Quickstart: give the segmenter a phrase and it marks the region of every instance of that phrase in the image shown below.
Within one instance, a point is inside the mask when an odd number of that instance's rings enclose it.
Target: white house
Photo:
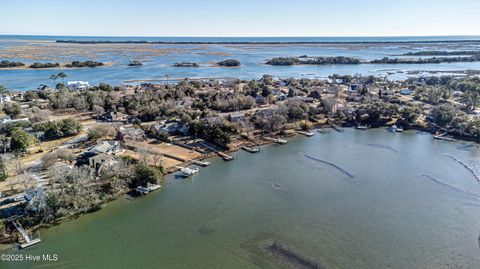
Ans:
[[[3,94],[0,94],[0,102],[1,104],[6,103],[11,103],[12,101],[11,96],[7,95],[4,96]]]
[[[90,86],[88,82],[84,81],[71,81],[67,82],[67,85],[70,90],[87,90]]]

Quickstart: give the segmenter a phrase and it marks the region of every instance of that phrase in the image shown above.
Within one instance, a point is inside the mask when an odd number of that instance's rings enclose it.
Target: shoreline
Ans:
[[[56,70],[54,69],[61,70],[69,70],[76,69],[95,68],[110,67],[114,65],[115,62],[103,62],[103,65],[99,66],[91,67],[86,66],[84,67],[67,67],[66,65],[70,63],[63,63],[59,65],[61,66],[55,67],[35,68],[33,68],[28,65],[16,67],[6,67],[0,68],[0,71],[5,70]]]
[[[55,40],[55,43],[80,44],[154,44],[177,45],[210,45],[208,44],[217,45],[239,45],[243,44],[260,45],[274,45],[295,44],[299,45],[308,44],[410,44],[420,44],[425,43],[429,44],[444,43],[480,43],[480,40],[472,39],[462,39],[458,40],[410,40],[388,41],[150,41],[142,40],[138,41],[128,40],[113,41],[103,40]]]
[[[124,196],[136,198],[128,193],[133,193],[134,189],[129,189],[117,193],[108,199],[103,203],[99,205],[98,209],[81,214],[67,216],[57,219],[52,223],[39,224],[28,229],[33,233],[37,233],[43,229],[49,229],[58,225],[60,225],[67,221],[82,217],[82,215],[94,213],[100,211],[105,206],[112,202],[119,200]],[[249,143],[248,142],[240,143],[237,148],[221,151],[227,153],[235,153],[241,151],[244,145],[253,143],[257,146],[267,146],[275,144],[275,141],[263,139],[263,137],[259,137]],[[222,159],[216,152],[211,152],[184,162],[180,165],[187,166],[195,165],[194,161],[202,161],[208,159],[217,158]],[[418,127],[411,127],[404,129],[406,130],[419,131],[429,133],[432,137],[435,135],[431,129],[427,128],[423,128],[416,126]],[[11,239],[15,241],[8,243],[0,243],[2,247],[0,251],[9,249],[10,245],[15,246],[17,242],[18,236],[13,236]],[[283,136],[273,136],[271,137],[292,138],[296,138],[298,137],[306,139],[310,138],[296,132]],[[312,131],[323,129],[330,129],[335,130],[332,124],[325,123],[316,125]],[[178,167],[173,167],[165,171],[164,178],[173,174],[179,171]],[[469,142],[480,143],[480,141],[463,139],[454,135],[454,137],[460,139],[455,142]],[[379,129],[388,127],[388,125],[382,125],[378,126],[372,127],[368,129]],[[351,125],[347,126],[341,124],[341,128],[346,128],[355,130],[355,126]],[[322,135],[321,133],[316,135]]]

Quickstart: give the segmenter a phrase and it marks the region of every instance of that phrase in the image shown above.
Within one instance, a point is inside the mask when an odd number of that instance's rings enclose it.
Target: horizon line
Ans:
[[[206,36],[201,35],[197,36],[193,35],[192,36],[186,35],[162,35],[97,35],[86,35],[82,34],[78,35],[70,34],[20,34],[4,33],[0,33],[0,36],[39,36],[62,37],[136,37],[134,38],[142,37],[146,37],[150,38],[154,37],[161,38],[353,38],[357,37],[372,38],[385,38],[408,37],[480,37],[480,34],[467,34],[451,35],[447,34],[445,35],[336,35],[316,36],[312,35],[300,36],[282,36],[278,35],[266,36],[261,36],[257,35],[251,36]]]

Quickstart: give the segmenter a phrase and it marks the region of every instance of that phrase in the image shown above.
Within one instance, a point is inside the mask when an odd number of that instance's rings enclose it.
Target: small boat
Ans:
[[[365,125],[358,125],[357,124],[356,129],[361,130],[365,130],[369,129],[369,127]]]
[[[139,186],[134,189],[138,192],[138,193],[143,195],[146,194],[147,194],[160,188],[161,188],[161,185],[159,184],[152,184],[148,183],[146,187],[142,186]]]
[[[298,133],[306,136],[309,137],[313,136],[315,134],[313,132],[299,131],[298,132]]]
[[[324,129],[317,129],[317,132],[323,134],[329,133],[328,132],[328,131]]]
[[[404,129],[401,127],[397,127],[396,132],[404,132]]]
[[[285,144],[289,141],[288,140],[284,139],[277,138],[279,139],[275,139],[274,142],[278,144]]]
[[[197,168],[190,168],[186,167],[182,167],[181,166],[180,171],[183,175],[189,177],[187,176],[191,176],[199,172],[199,169]]]
[[[397,128],[398,129],[396,125],[393,125],[391,126],[387,129],[391,132],[397,132]]]

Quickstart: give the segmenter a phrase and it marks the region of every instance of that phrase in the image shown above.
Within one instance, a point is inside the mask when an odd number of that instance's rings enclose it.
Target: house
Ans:
[[[146,138],[145,133],[142,129],[138,128],[130,127],[121,127],[118,131],[117,136],[117,140],[124,141],[122,142],[131,141],[144,141]]]
[[[170,122],[163,125],[158,124],[153,126],[152,127],[157,135],[167,136],[172,135],[178,134],[187,135],[189,132],[189,127],[179,122]]]
[[[114,155],[123,151],[119,142],[117,141],[104,141],[100,142],[94,147],[90,149],[89,148],[89,152],[97,154],[105,154]]]
[[[89,158],[89,166],[94,169],[98,174],[102,169],[110,167],[115,164],[119,162],[113,158],[113,156],[106,154],[98,154]]]
[[[77,166],[85,165],[89,165],[90,167],[94,168],[98,171],[103,163],[104,163],[108,160],[113,160],[112,156],[117,154],[123,152],[120,142],[116,141],[102,141],[95,146],[89,149],[80,155],[77,159]]]
[[[12,100],[11,96],[7,95],[0,94],[0,103],[2,104],[7,103],[11,103],[12,101]]]
[[[68,83],[67,81],[67,86],[70,90],[74,91],[87,90],[90,86],[88,82],[84,81],[69,81]]]
[[[202,123],[210,125],[218,125],[222,123],[222,119],[221,118],[217,116],[212,116],[214,117],[209,117],[203,118],[201,119]]]
[[[124,114],[120,112],[115,111],[111,111],[103,114],[98,118],[99,120],[107,122],[126,122],[128,119],[128,115]]]
[[[401,91],[400,89],[400,94],[405,95],[410,95],[411,94],[411,90],[409,89],[402,89]]]
[[[257,95],[255,98],[255,100],[256,104],[261,105],[262,105],[266,103],[266,98],[261,95]]]
[[[277,111],[276,109],[267,108],[265,109],[258,109],[255,114],[256,117],[266,117],[274,115]]]
[[[241,112],[234,112],[229,114],[228,115],[228,119],[232,122],[241,122],[246,120],[246,118],[245,113]]]

